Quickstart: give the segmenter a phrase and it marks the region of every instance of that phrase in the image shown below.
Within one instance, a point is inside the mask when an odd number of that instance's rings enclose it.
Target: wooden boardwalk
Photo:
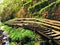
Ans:
[[[6,22],[5,24],[12,26],[18,26],[22,27],[33,30],[37,32],[50,40],[52,40],[58,45],[60,45],[60,21],[58,21],[46,19],[38,18],[40,19],[32,18],[17,18],[17,19],[10,21]]]

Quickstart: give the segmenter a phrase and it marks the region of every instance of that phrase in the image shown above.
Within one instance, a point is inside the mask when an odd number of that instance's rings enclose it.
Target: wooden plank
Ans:
[[[57,23],[60,24],[60,21],[52,20],[43,18],[43,20],[50,22],[51,20],[53,23]],[[41,17],[41,19],[42,19],[42,18]]]
[[[57,29],[57,31],[60,31],[60,27],[54,26],[48,24],[42,23],[41,25],[47,26],[51,28]]]
[[[58,34],[60,34],[60,31],[55,31],[57,30],[52,29],[52,31]]]
[[[54,20],[50,20],[50,21],[46,19],[37,19],[40,21],[44,23],[45,23],[56,26],[60,26],[60,22],[59,21],[55,22],[52,21]],[[59,23],[58,24],[58,22],[59,22]]]
[[[54,37],[53,39],[59,39],[60,37],[60,36],[56,36],[58,37]]]

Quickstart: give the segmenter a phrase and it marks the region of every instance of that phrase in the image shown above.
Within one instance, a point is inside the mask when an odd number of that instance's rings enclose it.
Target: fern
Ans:
[[[44,11],[51,7],[53,5],[57,3],[55,2],[52,3],[45,7],[40,10],[39,13],[40,14]]]
[[[22,28],[13,28],[6,25],[5,24],[3,30],[8,33],[12,41],[20,40],[20,41],[25,37],[27,36],[28,37],[32,39],[36,38],[35,37],[35,33],[30,30],[29,30]]]
[[[32,2],[28,2],[23,5],[24,6],[28,4]]]
[[[35,4],[34,5],[29,7],[28,10],[35,12],[34,11],[37,6],[38,7],[42,7],[40,6],[44,5],[44,3],[48,2],[48,0],[44,0],[44,1],[39,2]]]
[[[56,2],[54,2],[43,8],[39,11],[39,15],[40,14],[44,11],[47,10],[52,6],[56,4],[60,3],[60,0],[56,0]]]
[[[24,0],[27,2],[32,2],[32,0]]]

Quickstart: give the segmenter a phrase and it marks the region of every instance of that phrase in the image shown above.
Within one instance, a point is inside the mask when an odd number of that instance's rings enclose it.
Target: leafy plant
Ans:
[[[52,3],[45,7],[40,10],[39,13],[40,14],[44,11],[51,7],[51,6],[55,4],[55,2]]]
[[[41,1],[32,6],[29,7],[28,10],[33,11],[32,14],[35,10],[36,9],[40,10],[41,8],[45,6],[44,4],[48,5],[45,3],[49,1],[47,0],[43,0],[45,1]],[[42,7],[42,5],[43,5],[43,6]]]

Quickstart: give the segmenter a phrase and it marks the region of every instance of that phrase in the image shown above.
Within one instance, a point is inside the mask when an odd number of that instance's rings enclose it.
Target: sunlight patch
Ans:
[[[0,0],[0,3],[4,2],[2,1],[4,0]]]

